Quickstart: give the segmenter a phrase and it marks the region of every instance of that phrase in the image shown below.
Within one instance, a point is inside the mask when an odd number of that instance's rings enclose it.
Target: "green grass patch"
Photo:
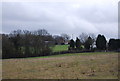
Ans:
[[[56,45],[51,49],[53,49],[53,53],[54,52],[67,51],[68,50],[68,46],[70,45]]]
[[[89,55],[102,54],[119,54],[116,52],[90,52],[92,53],[88,52],[90,53],[73,53],[61,54],[58,55],[46,56],[40,58],[53,57],[59,57],[70,56],[74,56],[85,55]]]
[[[87,53],[71,53],[63,54],[55,55],[47,56],[35,57],[28,57],[31,58],[45,58],[56,57],[60,57],[69,56],[73,56],[86,55],[84,56],[93,55],[97,54],[95,55],[100,54],[119,54],[116,52],[91,52]]]

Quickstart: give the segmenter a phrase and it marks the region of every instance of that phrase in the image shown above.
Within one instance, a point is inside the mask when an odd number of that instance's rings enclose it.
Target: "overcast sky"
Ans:
[[[104,34],[108,39],[111,38],[117,38],[118,36],[118,0],[82,0],[78,2],[10,2],[2,3],[2,32],[5,33],[10,33],[11,31],[19,29],[24,30],[31,30],[46,29],[49,33],[54,34],[60,34],[65,33],[70,35],[70,37],[73,33],[74,38],[83,32],[86,33],[94,33],[95,35],[100,34]]]

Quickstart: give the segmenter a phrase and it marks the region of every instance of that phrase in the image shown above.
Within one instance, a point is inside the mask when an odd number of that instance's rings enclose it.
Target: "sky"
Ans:
[[[71,36],[72,36],[73,33],[74,38],[78,36],[82,33],[88,33],[86,34],[93,33],[96,35],[101,34],[105,35],[106,38],[118,38],[118,1],[120,0],[79,0],[79,2],[54,2],[56,1],[52,2],[2,2],[2,33],[10,33],[11,31],[19,29],[24,30],[28,30],[32,31],[40,29],[46,29],[50,34],[55,35],[59,35],[63,33],[65,33]]]

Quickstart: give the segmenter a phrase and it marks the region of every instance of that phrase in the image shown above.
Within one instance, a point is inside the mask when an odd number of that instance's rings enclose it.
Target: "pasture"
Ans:
[[[68,46],[70,45],[56,45],[51,49],[53,49],[53,53],[54,52],[67,51],[68,50]]]
[[[4,59],[2,65],[2,75],[3,79],[117,79],[118,71],[118,53],[108,52],[98,52],[96,53],[81,53],[69,54],[57,55],[51,56],[28,58],[10,59]]]

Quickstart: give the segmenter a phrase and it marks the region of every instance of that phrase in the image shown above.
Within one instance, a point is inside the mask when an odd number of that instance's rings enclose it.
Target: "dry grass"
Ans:
[[[118,71],[118,54],[95,54],[93,55],[87,55],[71,56],[57,57],[37,58],[19,59],[7,59],[3,60],[3,79],[107,79],[109,78],[113,79],[117,79]]]

